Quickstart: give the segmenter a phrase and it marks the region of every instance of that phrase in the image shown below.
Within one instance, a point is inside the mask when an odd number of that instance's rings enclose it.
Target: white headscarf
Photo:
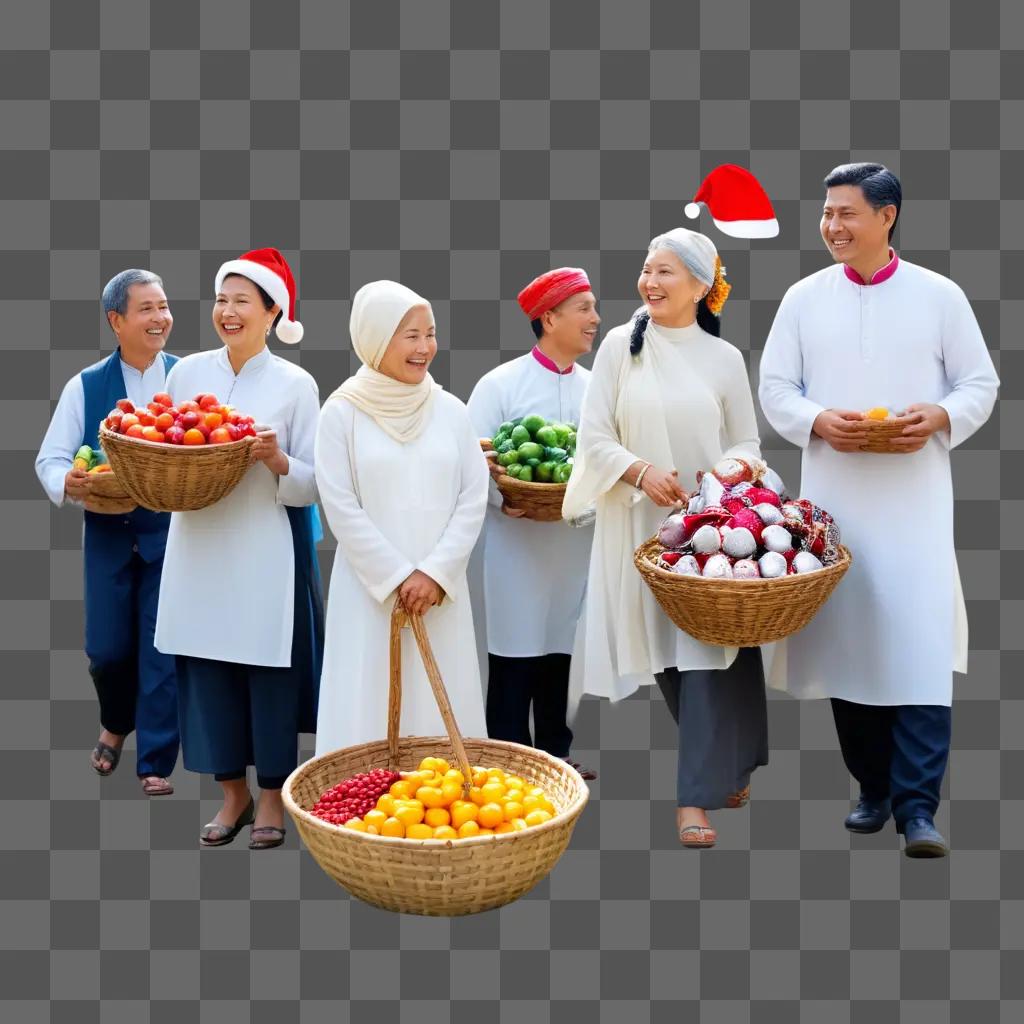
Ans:
[[[428,301],[400,283],[383,280],[369,283],[359,289],[353,299],[350,320],[350,332],[353,348],[363,364],[355,375],[346,380],[331,396],[345,399],[374,419],[380,428],[400,443],[412,441],[423,431],[429,414],[434,393],[441,388],[428,373],[418,385],[406,384],[379,372],[378,368],[391,340],[403,318],[415,306],[431,307]]]

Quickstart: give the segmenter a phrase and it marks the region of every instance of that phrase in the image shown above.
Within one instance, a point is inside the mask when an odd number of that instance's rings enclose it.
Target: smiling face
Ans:
[[[413,307],[406,313],[391,339],[377,370],[381,373],[403,383],[412,385],[419,384],[425,377],[437,350],[436,330],[433,315],[429,306],[419,305]]]
[[[280,308],[275,304],[268,310],[256,285],[247,278],[237,275],[229,275],[224,280],[215,300],[212,313],[213,324],[221,340],[228,348],[243,351],[256,348],[265,343],[267,334]]]
[[[896,206],[889,205],[876,210],[866,199],[861,188],[856,185],[833,186],[827,190],[820,228],[822,237],[835,261],[847,264],[857,261],[874,262],[889,252],[889,230],[896,219]]]
[[[124,354],[130,358],[150,359],[156,356],[165,346],[174,324],[167,298],[161,286],[155,283],[136,283],[129,286],[125,313],[110,312],[108,320],[117,337]]]
[[[638,291],[654,322],[666,326],[684,326],[693,322],[696,316],[696,300],[707,293],[709,287],[693,276],[675,253],[668,249],[659,249],[649,252],[638,281]]]
[[[601,319],[597,311],[597,299],[590,290],[573,295],[542,315],[541,319],[544,326],[544,339],[549,339],[558,349],[574,359],[591,351],[596,338]]]

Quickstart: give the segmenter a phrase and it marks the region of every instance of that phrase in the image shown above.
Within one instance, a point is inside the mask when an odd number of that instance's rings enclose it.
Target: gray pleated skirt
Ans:
[[[710,809],[726,807],[729,796],[747,786],[754,769],[768,763],[767,708],[761,653],[759,648],[741,648],[729,669],[681,671],[672,667],[655,676],[670,712],[678,724],[677,805]]]

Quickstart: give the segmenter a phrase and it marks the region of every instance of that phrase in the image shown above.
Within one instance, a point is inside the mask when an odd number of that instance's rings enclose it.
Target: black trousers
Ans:
[[[567,757],[574,735],[566,722],[570,659],[569,654],[549,654],[535,657],[513,658],[489,654],[489,677],[486,705],[486,719],[489,737],[534,746],[558,757]],[[531,738],[530,727],[531,705],[533,713],[535,735]]]
[[[849,772],[859,783],[863,797],[875,800],[889,798],[897,828],[901,830],[905,823],[915,817],[933,818],[939,805],[941,786],[948,758],[951,735],[951,707],[938,705],[913,705],[881,706],[858,704],[833,697],[831,703],[842,754]]]

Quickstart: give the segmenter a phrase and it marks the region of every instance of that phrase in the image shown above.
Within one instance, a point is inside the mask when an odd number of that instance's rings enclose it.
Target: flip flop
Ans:
[[[286,833],[285,829],[272,826],[262,826],[251,829],[251,839],[249,845],[249,850],[264,850],[278,847],[283,844]],[[270,837],[266,840],[256,839],[256,835],[265,835]]]
[[[749,803],[751,790],[750,784],[740,790],[731,794],[727,799],[726,807],[730,809],[736,809],[744,807]]]
[[[200,833],[199,842],[201,846],[212,847],[223,846],[233,841],[243,827],[252,823],[254,819],[255,805],[251,795],[249,803],[233,827],[214,821],[204,826]]]
[[[584,780],[589,781],[597,780],[598,776],[596,771],[566,757],[562,759],[579,773]]]
[[[94,748],[90,760],[91,765],[98,774],[104,777],[111,775],[118,765],[121,755],[121,750],[99,741]],[[109,762],[109,767],[105,769],[101,767],[101,762]]]
[[[140,777],[143,791],[147,796],[162,796],[174,794],[174,786],[165,778],[153,775]]]
[[[713,847],[717,840],[717,834],[714,828],[708,826],[690,825],[679,829],[679,840],[684,847],[696,849],[703,849]]]

